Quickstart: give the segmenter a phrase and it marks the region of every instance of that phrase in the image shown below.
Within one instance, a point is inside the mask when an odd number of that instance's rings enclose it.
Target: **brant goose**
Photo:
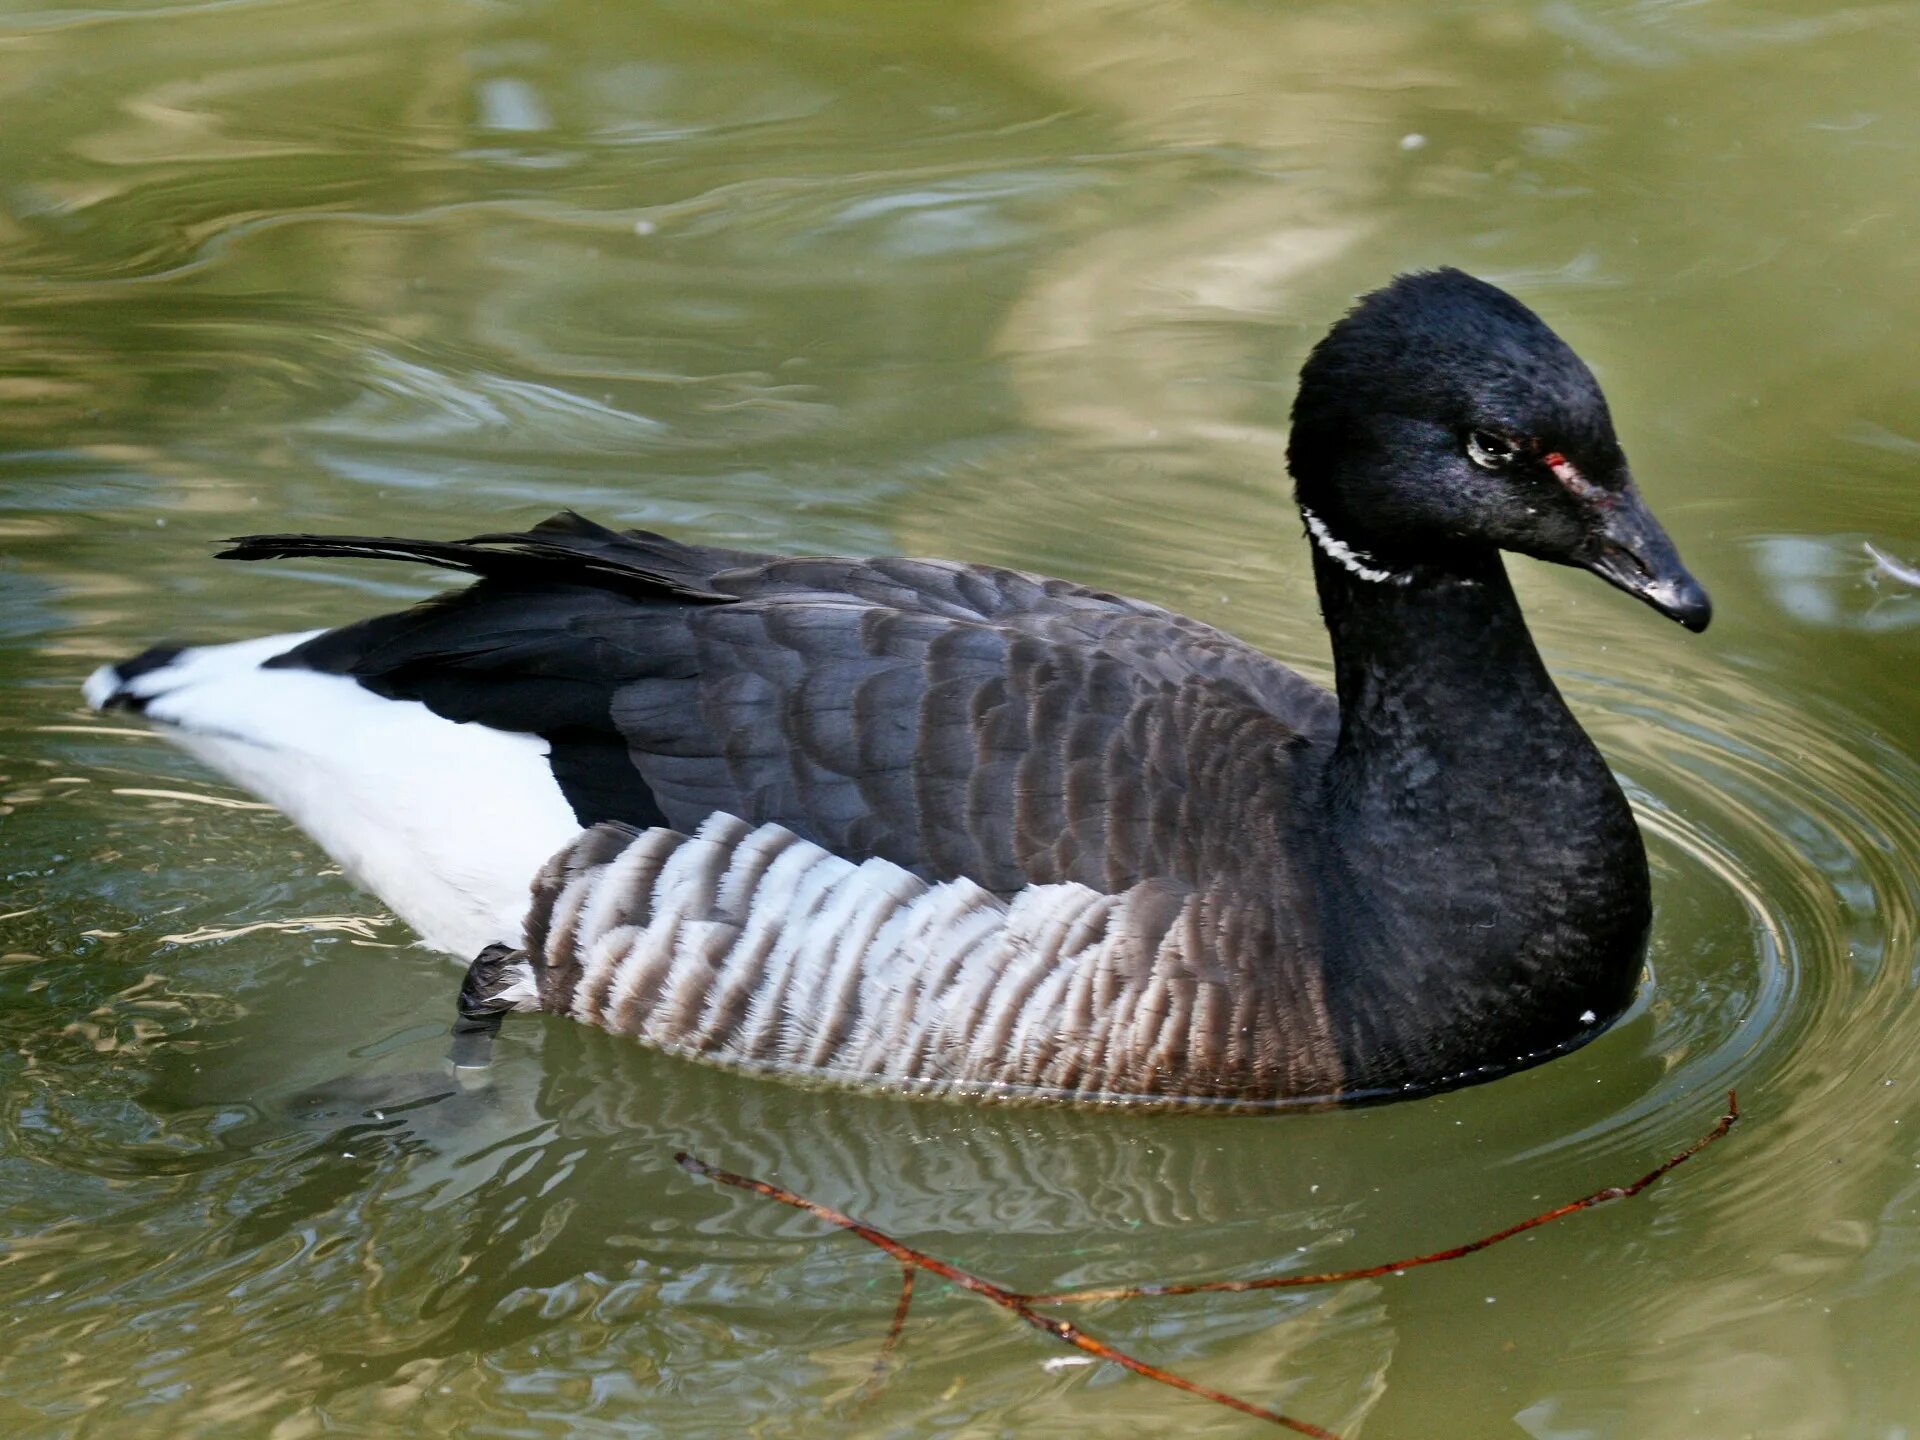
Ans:
[[[707,1062],[847,1084],[975,1097],[1250,1107],[1387,1098],[1487,1078],[1558,1054],[1595,1036],[1630,1003],[1651,919],[1645,850],[1621,789],[1542,666],[1503,567],[1501,549],[1584,568],[1696,631],[1711,607],[1636,491],[1601,392],[1582,360],[1522,303],[1465,273],[1409,274],[1361,300],[1312,351],[1301,376],[1288,455],[1336,664],[1337,698],[1220,630],[1146,603],[1056,579],[945,560],[773,557],[605,529],[568,512],[527,530],[452,541],[272,534],[238,540],[227,558],[395,558],[473,573],[470,587],[343,628],[198,649],[159,649],[91,677],[90,702],[143,713],[218,771],[277,805],[432,945],[472,958],[457,1026],[471,1052],[506,1009],[554,1011]]]

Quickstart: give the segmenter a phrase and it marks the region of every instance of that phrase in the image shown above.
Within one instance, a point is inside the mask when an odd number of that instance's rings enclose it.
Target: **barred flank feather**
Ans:
[[[586,831],[551,861],[537,883],[523,948],[534,966],[539,1006],[662,1049],[742,1069],[808,1074],[823,1081],[985,1097],[1162,1103],[1271,1102],[1276,1096],[1336,1098],[1339,1068],[1318,992],[1280,1004],[1271,986],[1246,986],[1216,961],[1219,932],[1251,933],[1248,920],[1208,893],[1153,881],[1112,896],[1075,883],[1029,886],[1005,901],[968,879],[931,884],[882,859],[851,863],[781,828],[716,814],[694,834],[606,825]]]

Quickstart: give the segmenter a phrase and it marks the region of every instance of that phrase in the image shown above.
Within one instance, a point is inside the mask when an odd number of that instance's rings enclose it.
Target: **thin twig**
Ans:
[[[1029,1325],[1095,1358],[1110,1361],[1142,1376],[1318,1440],[1340,1440],[1336,1434],[1321,1427],[1251,1403],[1147,1363],[1098,1339],[1066,1320],[1038,1312],[1015,1293],[911,1247],[835,1209],[760,1180],[720,1169],[684,1152],[675,1155],[676,1162],[691,1173],[791,1206],[848,1231],[887,1253],[904,1267],[926,1270],[1005,1309]]]
[[[869,1375],[846,1401],[843,1410],[849,1416],[855,1415],[870,1401],[887,1379],[893,1357],[901,1340],[912,1302],[916,1271],[913,1266],[902,1264],[900,1290],[886,1335],[873,1361]]]
[[[1339,1440],[1331,1430],[1251,1403],[1145,1362],[1091,1335],[1069,1321],[1038,1311],[1040,1304],[1086,1303],[1205,1293],[1233,1293],[1324,1285],[1371,1278],[1463,1257],[1582,1210],[1640,1194],[1685,1161],[1724,1137],[1740,1119],[1736,1094],[1729,1091],[1726,1111],[1710,1131],[1628,1185],[1606,1187],[1465,1244],[1382,1264],[1312,1275],[1091,1289],[1033,1294],[1007,1289],[914,1248],[842,1212],[761,1180],[723,1170],[682,1151],[675,1162],[691,1173],[789,1206],[851,1233],[889,1255],[903,1268],[900,1296],[872,1378],[857,1392],[861,1397],[876,1384],[899,1342],[911,1303],[914,1271],[923,1269],[1006,1310],[1029,1325],[1093,1357],[1114,1363],[1136,1374],[1318,1440]]]
[[[1920,570],[1895,559],[1868,542],[1863,544],[1865,551],[1883,573],[1910,586],[1920,587]]]
[[[915,1281],[915,1271],[913,1267],[902,1265],[901,1270],[901,1287],[886,1337],[875,1362],[875,1374],[882,1372],[901,1338],[911,1305]]]
[[[1729,1090],[1726,1111],[1710,1131],[1629,1185],[1606,1187],[1465,1244],[1403,1259],[1338,1271],[1245,1280],[1222,1280],[1019,1294],[1018,1298],[1030,1304],[1074,1304],[1205,1293],[1234,1293],[1320,1286],[1369,1279],[1464,1257],[1567,1216],[1608,1202],[1636,1196],[1681,1164],[1725,1136],[1739,1119],[1737,1094]]]

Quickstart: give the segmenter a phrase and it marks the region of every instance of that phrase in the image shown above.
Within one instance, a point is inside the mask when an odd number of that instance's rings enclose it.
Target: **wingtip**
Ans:
[[[245,560],[267,558],[268,548],[279,542],[284,542],[288,537],[264,534],[254,534],[228,537],[221,543],[226,547],[215,551],[215,558]]]
[[[302,546],[310,547],[317,541],[326,541],[329,537],[284,533],[263,533],[228,537],[221,543],[228,547],[216,551],[216,559],[255,560],[277,558],[299,553]]]

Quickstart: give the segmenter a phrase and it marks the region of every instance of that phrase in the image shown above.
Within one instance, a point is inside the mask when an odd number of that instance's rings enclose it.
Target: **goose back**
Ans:
[[[346,675],[391,698],[420,701],[443,717],[546,738],[556,778],[582,826],[607,820],[693,831],[714,812],[785,827],[847,860],[884,859],[930,881],[965,877],[1004,897],[1030,884],[1074,882],[1113,892],[1152,877],[1199,883],[1242,872],[1249,854],[1247,828],[1290,813],[1289,786],[1332,744],[1339,722],[1331,697],[1233,636],[1141,601],[1000,568],[928,560],[758,557],[682,544],[644,531],[613,532],[566,513],[527,533],[465,542],[479,583],[420,606],[325,633],[269,663]],[[412,541],[275,536],[245,540],[228,554],[245,559],[326,553],[374,558],[421,558]],[[507,561],[558,539],[591,545],[596,564],[555,574]],[[1228,763],[1248,748],[1266,756],[1264,766]],[[433,563],[458,562],[456,547],[440,546]]]

